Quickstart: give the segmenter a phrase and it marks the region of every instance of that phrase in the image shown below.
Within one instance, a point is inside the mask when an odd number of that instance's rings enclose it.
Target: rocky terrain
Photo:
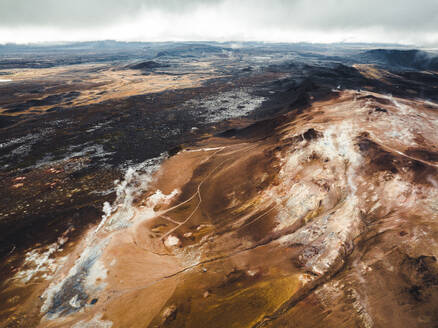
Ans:
[[[375,48],[363,45],[207,44],[110,44],[91,53],[94,45],[80,44],[53,55],[53,49],[38,50],[4,49],[0,60],[4,82],[0,84],[0,158],[3,186],[0,191],[0,252],[1,256],[0,327],[436,327],[438,322],[438,76],[435,53],[414,50]],[[32,65],[42,59],[45,50],[50,63],[43,67]]]

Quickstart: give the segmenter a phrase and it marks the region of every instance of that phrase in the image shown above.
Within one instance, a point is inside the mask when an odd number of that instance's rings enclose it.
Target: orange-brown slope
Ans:
[[[195,149],[186,149],[165,161],[149,185],[147,193],[139,197],[134,203],[124,202],[97,227],[91,229],[72,253],[60,263],[55,262],[52,276],[39,282],[43,287],[40,327],[425,327],[437,322],[438,275],[437,254],[438,179],[437,136],[438,115],[433,104],[403,100],[372,93],[345,91],[334,99],[315,103],[298,116],[283,116],[269,136],[261,138],[211,138]],[[134,174],[133,187],[146,177]]]

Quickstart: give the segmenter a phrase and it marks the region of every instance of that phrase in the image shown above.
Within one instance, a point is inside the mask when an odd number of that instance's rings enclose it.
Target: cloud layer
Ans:
[[[438,0],[353,0],[166,0],[79,0],[71,1],[49,0],[0,0],[0,42],[62,41],[108,39],[149,41],[170,40],[232,40],[337,42],[387,42],[408,43],[418,45],[438,45]]]

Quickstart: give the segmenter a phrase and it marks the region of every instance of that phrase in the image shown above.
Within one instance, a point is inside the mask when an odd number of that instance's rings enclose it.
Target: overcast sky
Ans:
[[[438,0],[0,0],[0,43],[11,42],[22,43],[48,41],[77,41],[109,39],[131,41],[197,40],[238,41],[250,41],[295,42],[299,41],[320,42],[378,42],[410,44],[424,46],[438,46]]]

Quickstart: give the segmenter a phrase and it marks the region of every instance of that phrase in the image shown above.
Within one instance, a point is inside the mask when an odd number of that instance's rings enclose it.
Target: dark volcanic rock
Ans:
[[[167,67],[170,66],[166,64],[162,64],[154,61],[146,61],[135,64],[129,65],[128,68],[132,69],[145,70],[149,70],[157,68]]]
[[[23,103],[13,104],[5,107],[7,108],[6,113],[13,113],[17,112],[24,111],[31,107],[37,107],[55,105],[63,102],[70,101],[76,98],[80,95],[80,92],[75,91],[71,91],[71,92],[59,94],[50,95],[41,99],[32,99],[27,101]]]

